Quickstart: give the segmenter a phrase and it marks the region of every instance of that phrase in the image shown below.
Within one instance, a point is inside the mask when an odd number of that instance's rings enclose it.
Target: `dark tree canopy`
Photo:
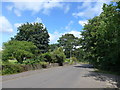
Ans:
[[[64,34],[66,35],[61,35],[63,36],[59,38],[58,43],[59,41],[59,46],[62,46],[65,51],[64,51],[67,58],[71,58],[70,57],[72,53],[72,51],[78,44],[77,40],[78,42],[78,38],[76,37],[72,34]]]
[[[53,51],[60,46],[58,45],[60,44],[50,44],[49,47],[49,51]]]
[[[34,43],[40,51],[40,52],[44,52],[43,53],[48,51],[49,36],[48,32],[45,26],[41,23],[32,23],[34,24],[30,23],[25,23],[27,24],[24,24],[19,27],[18,26],[18,31],[17,35],[13,38],[11,39],[15,40],[24,41],[29,41]]]

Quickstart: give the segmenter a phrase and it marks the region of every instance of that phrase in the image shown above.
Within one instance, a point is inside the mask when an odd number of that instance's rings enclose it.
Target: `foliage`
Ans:
[[[39,60],[31,59],[26,59],[25,62],[24,60],[22,64],[28,65],[29,64],[35,64],[41,62]]]
[[[42,58],[43,57],[45,62],[47,62],[51,63],[52,61],[51,53],[49,52],[45,52],[47,53],[42,54]]]
[[[2,63],[2,51],[0,51],[0,66]]]
[[[3,70],[2,71],[2,75],[9,74],[17,73],[22,72],[24,71],[24,67],[22,65],[18,64],[5,64],[7,65],[2,65]]]
[[[71,57],[70,60],[74,61],[72,62],[77,62],[77,58],[76,57]]]
[[[60,47],[56,49],[51,53],[53,62],[55,63],[59,63],[60,66],[64,64],[63,63],[66,57],[64,53],[62,48]]]
[[[64,51],[67,58],[71,58],[69,57],[72,56],[72,53],[76,46],[78,46],[78,38],[76,37],[72,34],[64,34],[66,35],[61,35],[63,36],[59,38],[58,43],[59,41],[59,46],[62,46],[65,51]]]
[[[63,61],[66,62],[70,62],[70,59],[67,58]]]
[[[55,49],[59,47],[59,45],[57,44],[50,44],[49,47],[49,51],[51,52],[55,50]]]
[[[42,68],[46,68],[48,64],[47,62],[40,62],[40,65],[42,65]]]
[[[4,48],[2,56],[2,60],[5,61],[9,59],[11,59],[11,57],[16,59],[19,63],[22,63],[25,57],[26,58],[33,58],[35,55],[37,48],[32,42],[22,41],[17,41],[13,40],[15,41],[10,41],[6,43],[4,43]]]
[[[81,44],[84,51],[85,52],[84,57],[86,59],[95,66],[100,69],[115,71],[119,71],[120,62],[119,57],[120,59],[120,47],[119,49],[120,43],[120,23],[119,25],[120,19],[120,7],[117,7],[120,5],[120,1],[119,3],[115,5],[109,4],[111,5],[104,4],[103,7],[103,11],[100,15],[95,17],[92,19],[88,20],[88,25],[87,23],[84,27],[84,31],[82,33],[82,42]]]
[[[17,35],[13,38],[12,39],[12,40],[27,41],[33,42],[37,47],[40,51],[41,52],[43,53],[48,51],[49,36],[49,35],[45,26],[41,23],[32,23],[34,24],[30,23],[25,23],[27,24],[24,24],[19,27],[18,26],[18,31]]]
[[[73,51],[74,55],[75,58],[79,61],[84,61],[84,55],[85,53],[81,47],[77,48]]]

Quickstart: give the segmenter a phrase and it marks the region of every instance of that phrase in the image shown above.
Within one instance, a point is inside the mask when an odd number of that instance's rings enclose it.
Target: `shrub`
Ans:
[[[72,57],[69,59],[73,62],[77,62],[77,58],[76,57]]]
[[[60,47],[56,49],[52,52],[51,56],[52,55],[53,62],[56,63],[57,63],[61,66],[62,66],[64,61],[66,57],[64,53],[62,48]]]
[[[9,65],[5,64],[7,65],[2,65],[2,75],[9,74],[17,73],[22,72],[24,71],[24,67],[22,65],[18,64],[7,64]]]
[[[43,57],[45,56],[42,54],[41,54],[36,57],[36,62],[37,60],[39,64],[39,62],[43,62],[47,59]]]
[[[25,65],[30,64],[36,64],[40,62],[40,60],[38,59],[28,59],[24,61],[23,64],[27,64]]]
[[[42,56],[45,62],[47,62],[51,63],[52,61],[51,53],[49,52],[45,52],[47,53],[42,54]]]
[[[64,62],[70,62],[70,59],[66,58]]]

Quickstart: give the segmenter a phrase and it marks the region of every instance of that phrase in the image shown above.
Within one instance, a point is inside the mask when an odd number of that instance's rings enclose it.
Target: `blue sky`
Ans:
[[[11,2],[2,2],[2,13],[0,16],[0,32],[2,35],[2,40],[0,43],[0,47],[1,47],[3,42],[6,42],[17,33],[17,27],[24,23],[29,22],[31,23],[36,22],[41,22],[47,27],[50,37],[50,43],[56,43],[57,39],[63,34],[67,33],[71,33],[75,35],[76,37],[80,37],[80,32],[82,29],[85,23],[87,23],[87,20],[94,17],[95,16],[99,15],[102,11],[102,7],[103,3],[109,3],[109,1],[108,0],[104,1],[100,0],[102,2],[91,2],[91,0],[88,1],[90,2],[63,2],[65,1],[59,2],[30,2],[23,0],[20,1],[22,2],[17,2],[14,0],[9,1]]]

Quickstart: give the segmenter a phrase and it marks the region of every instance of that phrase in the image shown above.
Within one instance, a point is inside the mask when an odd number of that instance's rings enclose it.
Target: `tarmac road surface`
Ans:
[[[98,73],[93,72],[94,70],[91,65],[83,64],[78,64],[80,65],[63,66],[59,67],[55,67],[46,69],[31,71],[25,72],[18,74],[3,76],[3,80],[2,85],[3,88],[105,88],[112,87],[112,88],[115,86],[113,86],[109,83],[107,81],[98,79],[98,75],[100,79],[100,77]],[[16,77],[17,76],[19,77]],[[14,78],[15,77],[17,78]]]

